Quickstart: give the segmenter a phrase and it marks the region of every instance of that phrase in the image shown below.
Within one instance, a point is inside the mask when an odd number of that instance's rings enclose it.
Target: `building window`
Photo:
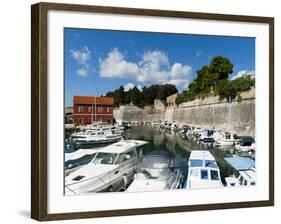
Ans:
[[[92,121],[91,117],[88,117],[87,119],[87,123],[90,124],[92,123]]]
[[[98,117],[98,122],[102,122],[102,118],[100,117]]]
[[[78,107],[78,112],[81,113],[83,113],[83,107],[81,106]]]
[[[111,108],[109,107],[107,107],[107,113],[111,113]]]
[[[83,118],[81,118],[83,117],[79,118],[79,124],[83,124]]]
[[[91,113],[92,111],[92,107],[88,107],[88,113]]]
[[[102,113],[103,111],[103,107],[98,107],[98,113]]]

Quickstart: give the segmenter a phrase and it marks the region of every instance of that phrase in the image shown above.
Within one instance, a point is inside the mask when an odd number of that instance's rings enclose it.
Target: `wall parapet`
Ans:
[[[222,100],[219,99],[219,96],[212,96],[202,99],[197,99],[192,101],[186,102],[183,103],[178,105],[178,107],[183,108],[190,107],[203,106],[217,104],[229,103],[238,102],[238,100],[236,99],[232,100],[232,102],[228,102],[226,99]],[[253,99],[255,99],[255,88],[252,88],[248,91],[247,91],[240,93],[241,99],[243,101]]]

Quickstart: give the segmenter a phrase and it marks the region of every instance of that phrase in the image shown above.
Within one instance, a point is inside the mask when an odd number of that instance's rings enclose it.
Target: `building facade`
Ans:
[[[113,105],[114,99],[111,97],[100,97],[80,96],[74,96],[73,99],[73,122],[75,126],[79,125],[83,125],[92,124],[97,122],[104,123],[113,123]]]

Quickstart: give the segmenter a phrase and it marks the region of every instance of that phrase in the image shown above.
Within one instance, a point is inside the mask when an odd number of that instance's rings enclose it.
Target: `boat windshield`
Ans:
[[[92,163],[95,164],[102,164],[113,165],[116,159],[118,154],[116,153],[110,153],[98,152],[94,159],[93,159]]]
[[[153,156],[149,157],[144,157],[141,163],[136,176],[137,179],[156,179],[160,180],[162,179],[166,179],[172,174],[172,170],[170,168],[170,161],[171,159],[167,157]]]
[[[201,167],[203,165],[203,161],[201,160],[190,160],[190,164],[192,164],[189,166],[194,167]]]
[[[194,160],[190,160],[190,166],[193,167],[201,167],[205,166],[203,167],[217,168],[217,166],[215,162],[216,161],[209,160],[205,160],[204,162],[204,166],[203,164],[203,160],[196,159]]]
[[[169,168],[140,168],[136,175],[136,179],[154,179],[161,180],[168,179],[172,174],[173,173],[171,169]]]
[[[80,166],[84,165],[88,163],[92,160],[93,155],[85,155],[82,157],[77,159],[73,159],[71,160],[65,161],[65,170],[74,168]]]
[[[217,168],[217,166],[215,162],[216,161],[209,160],[205,160],[205,167],[216,168]]]
[[[168,168],[170,164],[170,161],[171,159],[167,157],[153,156],[149,157],[144,157],[140,166],[142,168],[150,168],[155,169],[164,168]]]

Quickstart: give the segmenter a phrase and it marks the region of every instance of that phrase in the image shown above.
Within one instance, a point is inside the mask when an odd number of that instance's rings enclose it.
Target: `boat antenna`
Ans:
[[[91,116],[91,120],[92,126],[94,121],[93,118],[93,103],[92,101],[92,105],[91,112],[92,112]],[[95,92],[95,91],[94,90],[94,92]]]
[[[95,122],[97,122],[97,116],[96,118],[97,113],[96,108],[96,99],[95,88],[95,84],[94,86],[94,92],[95,106]]]

